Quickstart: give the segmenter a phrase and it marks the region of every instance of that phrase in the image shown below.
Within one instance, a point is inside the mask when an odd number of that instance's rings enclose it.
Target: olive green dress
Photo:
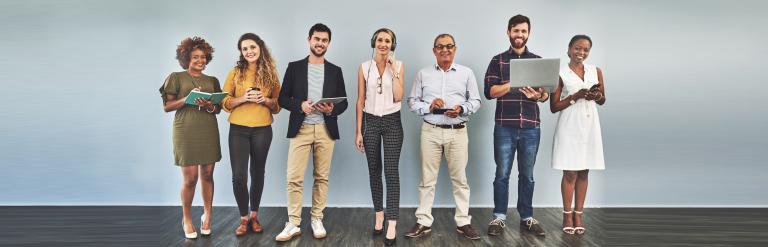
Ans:
[[[221,160],[221,152],[217,120],[215,114],[209,113],[204,110],[198,110],[198,106],[186,104],[180,109],[176,110],[173,126],[173,149],[175,164],[179,166],[210,164],[217,162]],[[194,77],[185,71],[171,73],[166,80],[161,90],[165,102],[165,95],[176,95],[177,98],[182,98],[189,94],[191,90],[197,87],[201,87],[201,92],[221,92],[220,84],[217,78],[211,76],[203,75],[199,77]]]

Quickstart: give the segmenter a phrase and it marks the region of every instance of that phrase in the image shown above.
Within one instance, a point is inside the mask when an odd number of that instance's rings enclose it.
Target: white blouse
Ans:
[[[363,62],[361,66],[366,83],[365,98],[363,111],[376,116],[382,116],[396,112],[401,109],[401,102],[394,102],[393,88],[394,76],[391,71],[391,64],[386,65],[384,72],[381,76],[374,60],[368,60],[370,61]],[[395,63],[399,74],[402,63],[400,60]],[[381,86],[381,91],[379,91],[379,82]]]

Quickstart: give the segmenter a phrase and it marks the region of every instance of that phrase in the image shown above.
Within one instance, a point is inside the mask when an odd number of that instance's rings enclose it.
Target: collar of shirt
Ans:
[[[454,63],[450,63],[452,64],[450,65],[448,71],[456,71],[456,68]],[[437,64],[434,64],[434,68],[437,70],[442,71],[442,69],[439,65],[439,64],[435,63]]]
[[[515,56],[517,56],[521,58],[533,58],[537,56],[535,55],[528,50],[527,46],[524,47],[524,50],[522,54],[517,54],[514,50],[512,46],[510,44],[510,47],[508,51],[508,55]]]

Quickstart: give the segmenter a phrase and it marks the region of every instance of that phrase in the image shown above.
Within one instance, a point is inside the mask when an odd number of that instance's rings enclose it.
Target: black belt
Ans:
[[[454,124],[452,125],[447,125],[433,124],[426,121],[423,121],[426,123],[432,126],[441,128],[446,129],[461,129],[466,127],[465,123]]]

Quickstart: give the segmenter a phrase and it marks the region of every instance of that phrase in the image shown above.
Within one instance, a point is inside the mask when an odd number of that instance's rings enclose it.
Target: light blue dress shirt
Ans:
[[[469,120],[469,116],[477,112],[481,105],[480,97],[475,75],[470,68],[457,64],[453,63],[447,71],[442,70],[437,64],[422,69],[416,74],[408,101],[410,110],[418,115],[423,117],[428,123],[444,125],[453,124],[459,124]],[[430,114],[429,107],[435,98],[442,98],[445,104],[442,108],[452,108],[459,104],[463,109],[462,114],[454,119],[441,114]]]

